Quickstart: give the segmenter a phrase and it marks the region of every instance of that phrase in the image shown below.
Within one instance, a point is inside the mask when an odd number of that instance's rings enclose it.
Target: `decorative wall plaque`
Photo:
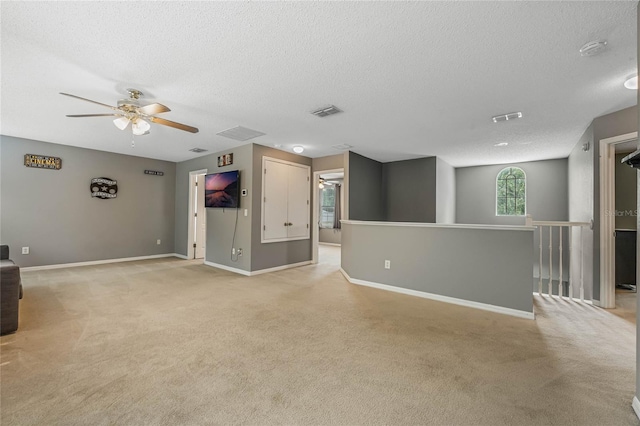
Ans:
[[[149,170],[145,170],[144,173],[145,174],[150,175],[163,176],[164,174],[164,172],[160,171]]]
[[[118,189],[117,181],[104,177],[99,178],[92,178],[90,186],[91,196],[95,198],[105,199],[109,199],[116,198]]]
[[[233,163],[233,153],[229,153],[231,154],[226,154],[218,157],[218,167],[226,166],[234,164]]]
[[[44,156],[38,155],[29,154],[25,154],[24,159],[24,165],[27,167],[39,168],[57,170],[61,170],[61,158],[57,157]]]

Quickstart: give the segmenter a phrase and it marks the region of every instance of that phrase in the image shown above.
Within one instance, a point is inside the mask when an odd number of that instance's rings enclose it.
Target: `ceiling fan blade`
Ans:
[[[89,102],[103,106],[109,108],[113,110],[117,110],[117,108],[110,105],[109,105],[95,101],[81,97],[74,95],[66,93],[60,92],[60,94]]]
[[[155,103],[147,105],[138,108],[138,111],[142,112],[143,114],[150,115],[154,115],[160,113],[168,112],[171,111],[169,108],[164,105],[158,103]]]
[[[154,117],[147,117],[151,122],[164,125],[193,133],[198,133],[199,129],[194,127],[179,123],[168,120],[162,118]]]
[[[121,116],[121,114],[77,114],[75,115],[65,115],[68,117],[91,117],[110,116]]]

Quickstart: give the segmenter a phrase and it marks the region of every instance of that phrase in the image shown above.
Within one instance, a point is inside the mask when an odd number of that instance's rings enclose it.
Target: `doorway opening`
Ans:
[[[617,293],[628,299],[627,292],[635,292],[636,288],[637,218],[637,172],[626,165],[619,164],[622,157],[627,153],[637,150],[638,136],[637,132],[600,140],[600,288],[600,306],[604,308],[616,308]]]
[[[191,171],[189,174],[189,203],[188,226],[188,244],[187,259],[204,259],[206,252],[206,214],[204,206],[205,190],[204,178],[207,172],[207,168],[201,170]]]
[[[314,172],[313,189],[314,187],[313,208],[313,263],[328,263],[340,265],[341,245],[341,221],[344,216],[344,193],[343,189],[344,175],[344,169],[337,169]]]

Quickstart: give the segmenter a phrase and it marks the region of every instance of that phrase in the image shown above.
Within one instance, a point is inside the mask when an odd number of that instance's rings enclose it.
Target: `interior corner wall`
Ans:
[[[601,140],[638,131],[638,110],[637,105],[595,118],[592,123],[593,129],[593,142],[592,146],[593,156],[593,198],[594,202],[593,217],[594,222],[593,231],[593,297],[596,301],[600,299],[600,231],[599,227],[600,215],[599,213],[600,209],[599,146]]]
[[[383,165],[379,162],[360,155],[353,152],[349,152],[348,167],[348,176],[345,180],[345,186],[348,186],[348,206],[349,220],[385,221],[385,215],[382,192],[382,188]]]
[[[262,168],[262,157],[266,156],[305,165],[312,166],[311,158],[306,157],[256,144],[252,144],[253,168],[253,175],[252,190],[249,194],[251,201],[253,215],[251,219],[251,271],[256,271],[303,262],[312,260],[312,254],[311,239],[268,243],[261,243],[261,237],[262,181],[263,177]],[[310,207],[309,225],[311,224],[312,214]],[[309,199],[311,202],[311,185],[310,187]]]
[[[251,197],[253,178],[252,144],[247,144],[242,146],[206,155],[178,163],[176,167],[175,185],[176,189],[175,202],[175,253],[186,256],[188,252],[188,224],[190,181],[189,172],[199,170],[206,169],[208,174],[236,170],[240,170],[240,187],[248,190],[249,196],[240,198],[240,209],[206,208],[206,242],[205,261],[250,272],[252,259],[251,221],[255,214],[253,210]],[[217,162],[218,155],[233,153],[233,165],[218,167]],[[232,258],[231,251],[233,246],[243,249],[243,256]],[[243,216],[246,208],[248,216]]]
[[[568,158],[568,171],[569,221],[580,222],[589,222],[593,219],[594,207],[594,196],[593,125],[589,125],[571,152]],[[571,275],[575,277],[582,276],[586,299],[593,297],[594,278],[593,273],[593,267],[587,266],[583,268],[582,265],[593,265],[593,254],[594,235],[592,229],[581,228],[581,230],[572,233],[571,269]],[[582,147],[588,144],[590,150],[586,151]]]
[[[384,220],[391,222],[409,222],[436,223],[436,156],[416,159],[390,162],[382,164],[382,197],[384,212]]]
[[[440,158],[436,158],[436,163],[436,223],[450,224],[455,223],[456,207],[456,189],[455,168]]]
[[[9,244],[11,258],[21,267],[52,265],[174,253],[174,241],[175,163],[0,135],[1,214],[2,244]],[[117,181],[118,188],[117,197],[113,199],[100,199],[91,197],[90,180],[97,177],[106,177]],[[63,165],[59,171],[24,167],[24,154],[60,157]],[[164,172],[164,176],[144,175],[146,169]],[[20,247],[30,247],[30,254],[22,256]]]
[[[526,173],[526,208],[527,214],[531,214],[534,220],[545,220],[566,221],[568,217],[567,159],[549,160],[497,165],[467,167],[455,169],[456,193],[456,222],[466,224],[515,225],[524,225],[525,217],[517,216],[496,216],[496,179],[499,172],[506,167],[513,166],[521,168]]]

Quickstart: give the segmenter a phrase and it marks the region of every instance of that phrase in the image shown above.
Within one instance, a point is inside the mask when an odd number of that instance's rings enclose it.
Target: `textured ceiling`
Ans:
[[[350,144],[353,151],[383,161],[438,155],[456,167],[566,157],[593,118],[636,104],[636,92],[623,88],[623,79],[636,71],[636,2],[80,2],[1,2],[1,134],[179,162],[202,155],[187,151],[197,146],[213,152],[243,144],[215,134],[226,129],[241,125],[267,134],[251,141],[288,150],[294,145],[303,145],[311,158],[338,153],[331,145]],[[108,118],[67,118],[64,114],[107,113],[107,108],[59,95],[63,91],[112,105],[125,96],[129,86],[146,92],[145,101],[162,103],[173,109],[161,117],[199,127],[200,133],[193,134],[153,124],[149,135],[137,137],[132,149],[130,131],[119,131]],[[607,39],[607,51],[595,57],[581,57],[577,51],[587,40]],[[332,103],[345,112],[319,119],[308,112]],[[524,119],[494,125],[491,116],[522,110]],[[508,147],[493,146],[508,141]]]

